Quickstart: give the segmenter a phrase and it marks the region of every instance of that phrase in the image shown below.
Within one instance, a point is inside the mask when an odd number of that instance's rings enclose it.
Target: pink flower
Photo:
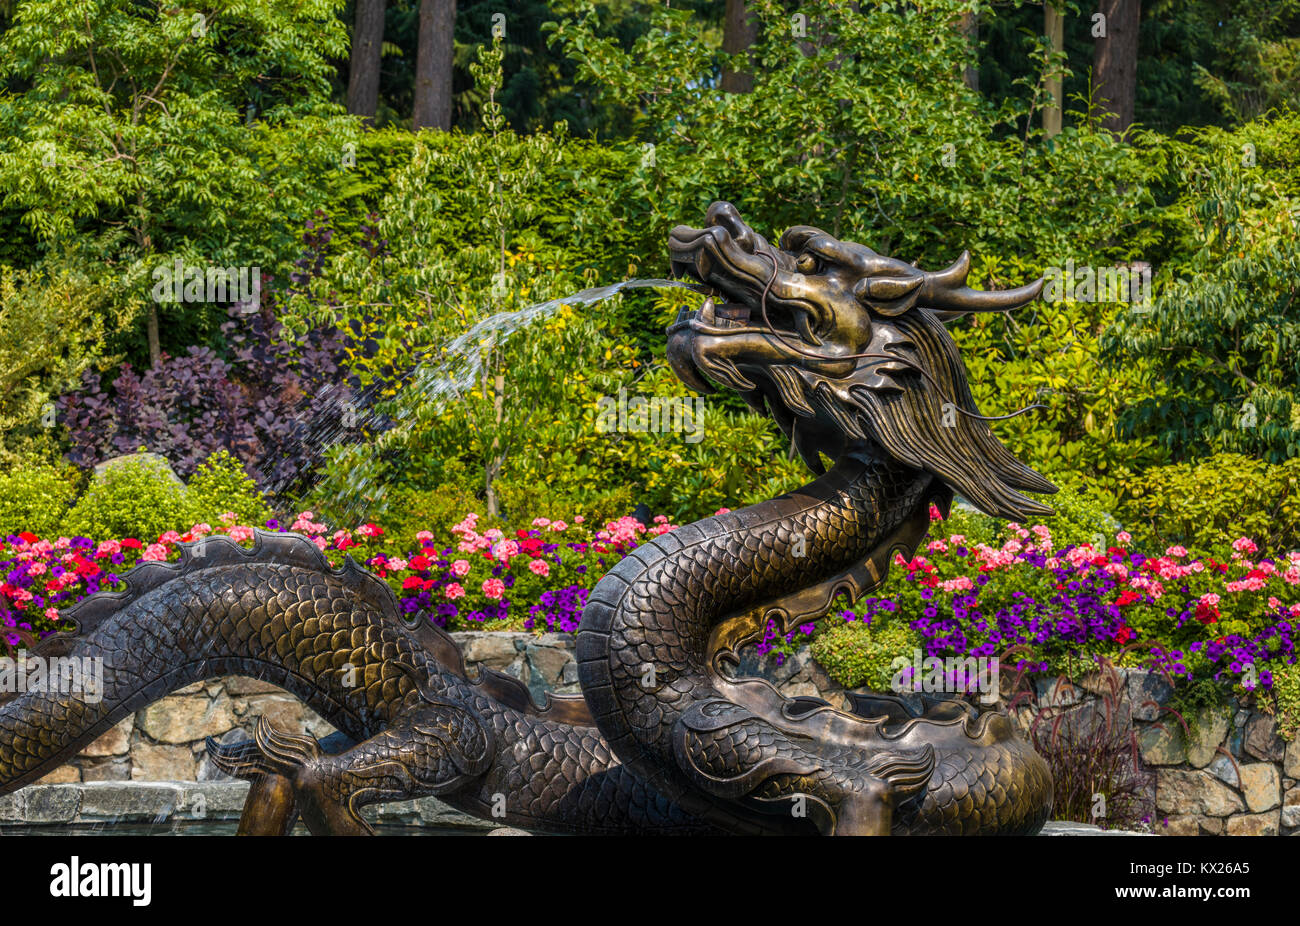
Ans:
[[[1213,593],[1209,593],[1202,595],[1199,601],[1209,606],[1213,606],[1218,604],[1220,600],[1220,595]]]
[[[549,576],[549,566],[543,559],[532,559],[528,566],[530,571],[537,575],[544,577]]]
[[[731,509],[723,507],[718,509],[715,513],[715,516],[730,513]]]
[[[574,521],[575,524],[581,524],[585,522],[585,517],[580,515],[579,516],[575,516]]]
[[[254,529],[248,526],[237,525],[230,528],[228,533],[231,538],[237,542],[241,542],[253,539],[254,535]],[[321,545],[325,543],[324,538],[320,538]],[[324,549],[323,545],[320,549]]]
[[[470,565],[467,560],[462,559],[454,561],[451,565],[451,573],[457,577],[464,577],[470,570]]]
[[[1167,556],[1178,558],[1184,557],[1188,555],[1188,551],[1181,545],[1170,546],[1165,552]]]
[[[313,543],[322,551],[327,550],[328,543],[323,536],[317,536],[312,538],[311,537]]]
[[[392,571],[401,571],[406,569],[408,565],[407,561],[398,557],[388,559],[386,568]]]
[[[1254,553],[1258,549],[1255,543],[1247,537],[1242,537],[1232,542],[1233,549],[1242,553]]]
[[[1119,531],[1116,536],[1117,542],[1120,544],[1128,544],[1132,539],[1130,533],[1123,531]]]
[[[30,564],[27,570],[28,575],[32,576],[36,576],[44,574],[47,568],[44,562],[37,561]]]
[[[494,542],[500,540],[504,536],[501,530],[496,528],[492,528],[484,532],[483,536],[488,540]]]
[[[170,530],[163,533],[159,538],[159,542],[165,544],[177,543],[182,539],[179,533],[173,530]]]
[[[549,529],[554,532],[559,532],[564,530],[567,528],[567,524],[562,520],[558,520],[553,522],[549,525]],[[579,517],[576,521],[576,523],[581,523],[582,519]]]
[[[549,519],[540,517],[535,519],[531,522],[531,526],[541,528],[547,527],[552,523]]]
[[[59,619],[59,614],[57,608],[50,607],[45,610],[44,615],[48,620],[55,621]]]
[[[454,600],[463,597],[466,593],[462,586],[457,583],[451,583],[445,587],[444,592],[446,598]]]
[[[167,557],[167,548],[163,545],[159,543],[153,543],[148,546],[141,557],[142,560],[153,561],[164,561]]]
[[[429,531],[425,530],[423,531],[417,532],[416,537],[417,541],[421,542],[422,544],[433,540],[434,535]]]
[[[519,551],[519,546],[514,540],[504,540],[496,545],[493,551],[494,557],[502,562],[508,562],[511,557],[518,555]]]
[[[231,525],[238,521],[238,517],[234,512],[228,511],[219,516],[219,518],[224,524]]]
[[[193,536],[201,536],[211,534],[213,529],[207,522],[201,522],[192,526],[190,533]]]
[[[96,558],[115,555],[121,551],[121,545],[115,540],[107,540],[102,542],[97,546],[95,554]]]
[[[504,582],[498,578],[492,578],[482,582],[482,591],[489,599],[498,600],[503,596],[505,589]]]

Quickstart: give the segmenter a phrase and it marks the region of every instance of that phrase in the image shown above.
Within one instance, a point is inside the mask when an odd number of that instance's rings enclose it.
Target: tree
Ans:
[[[346,50],[338,0],[313,0],[289,6],[268,0],[211,0],[202,13],[120,0],[43,0],[19,4],[13,25],[0,36],[0,78],[21,89],[0,105],[0,186],[5,207],[17,210],[45,248],[80,247],[91,265],[111,275],[112,307],[145,316],[150,362],[156,363],[165,349],[178,351],[217,328],[226,306],[204,308],[152,299],[159,267],[216,265],[273,271],[296,258],[299,226],[328,193],[304,178],[337,175],[356,132],[352,122],[329,99],[330,60]]]
[[[727,55],[736,55],[744,52],[754,44],[758,33],[758,20],[747,7],[746,0],[726,0],[722,49]],[[724,69],[721,78],[721,87],[726,93],[748,93],[752,91],[754,82],[752,71]]]
[[[347,97],[347,108],[350,113],[361,116],[369,123],[373,125],[378,106],[381,61],[386,0],[356,0],[356,9]]]
[[[421,0],[419,22],[414,102],[413,128],[417,131],[427,127],[449,131],[451,127],[453,59],[453,32],[456,15],[456,0]]]
[[[1108,130],[1123,133],[1134,121],[1137,81],[1138,41],[1141,16],[1141,0],[1099,0],[1099,12],[1102,19],[1096,22],[1102,32],[1093,31],[1096,38],[1093,75],[1095,98],[1106,114],[1102,123]]]

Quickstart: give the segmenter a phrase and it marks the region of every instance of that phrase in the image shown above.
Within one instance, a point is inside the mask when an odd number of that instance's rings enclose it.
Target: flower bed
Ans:
[[[772,626],[759,651],[787,650],[846,623],[863,622],[891,640],[890,652],[911,641],[928,656],[997,656],[1020,670],[1057,672],[1090,667],[1101,656],[1119,665],[1146,665],[1183,679],[1208,679],[1246,692],[1273,688],[1278,672],[1295,666],[1293,629],[1300,616],[1300,551],[1278,559],[1259,556],[1250,538],[1237,538],[1221,559],[1173,547],[1156,556],[1130,550],[1126,533],[1104,551],[1087,542],[1056,547],[1048,526],[1003,525],[997,542],[968,541],[957,522],[939,522],[934,510],[931,537],[910,563],[899,558],[883,593],[780,637]],[[675,529],[664,517],[648,527],[627,517],[591,531],[579,515],[569,521],[538,518],[524,529],[479,528],[479,517],[472,513],[440,535],[425,529],[411,538],[392,537],[376,524],[334,531],[304,511],[286,526],[272,519],[265,528],[305,533],[337,564],[350,554],[391,583],[405,613],[422,613],[446,629],[576,631],[590,588],[615,562],[647,538]],[[19,629],[42,637],[58,627],[58,609],[119,582],[121,574],[137,561],[175,559],[177,543],[223,532],[241,543],[252,539],[253,528],[227,516],[217,528],[199,523],[183,534],[169,530],[155,540],[60,538],[50,541],[26,534],[0,539],[0,625],[10,646],[20,642]]]

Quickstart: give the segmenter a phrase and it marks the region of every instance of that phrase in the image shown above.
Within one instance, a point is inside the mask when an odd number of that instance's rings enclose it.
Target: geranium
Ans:
[[[505,584],[501,579],[495,578],[485,580],[482,584],[482,591],[489,599],[498,600],[504,595],[505,589]]]

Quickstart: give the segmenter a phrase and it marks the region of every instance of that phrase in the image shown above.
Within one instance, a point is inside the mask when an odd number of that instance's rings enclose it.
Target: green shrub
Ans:
[[[262,527],[272,516],[272,509],[237,459],[225,451],[219,451],[200,464],[188,482],[186,494],[189,502],[189,523],[182,526],[186,528],[202,521],[217,526],[223,513],[232,512],[237,516],[238,523]]]
[[[1153,468],[1132,481],[1119,515],[1138,542],[1158,552],[1175,543],[1202,550],[1220,550],[1240,535],[1252,538],[1264,552],[1278,553],[1300,547],[1300,457],[1272,465],[1240,454],[1218,453],[1197,464],[1183,463]]]
[[[891,667],[894,660],[901,656],[911,661],[914,650],[920,648],[923,641],[919,634],[900,621],[885,621],[878,618],[871,625],[857,620],[839,623],[817,634],[811,645],[812,655],[834,681],[848,688],[866,687],[881,692],[890,691],[894,671]]]
[[[93,479],[82,496],[67,514],[61,530],[68,536],[84,536],[96,539],[134,537],[148,544],[168,530],[188,530],[191,504],[183,485],[162,464],[146,459],[138,459],[119,464]]]
[[[1285,666],[1274,673],[1274,690],[1277,699],[1276,710],[1280,735],[1287,741],[1292,741],[1300,730],[1300,662]]]
[[[56,536],[60,523],[76,495],[76,479],[70,471],[47,465],[38,465],[0,474],[0,537],[27,531],[44,538]]]

